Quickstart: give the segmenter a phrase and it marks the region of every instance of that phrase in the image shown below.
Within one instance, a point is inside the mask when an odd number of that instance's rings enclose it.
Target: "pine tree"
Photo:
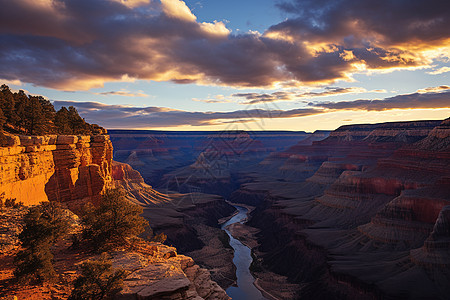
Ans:
[[[91,243],[95,249],[107,250],[116,248],[127,244],[127,238],[136,236],[143,232],[148,225],[148,221],[139,215],[143,212],[143,208],[130,202],[125,197],[124,192],[118,189],[113,189],[106,192],[100,204],[97,208],[89,204],[85,209],[85,213],[82,218],[82,222],[84,226],[83,237]]]
[[[71,129],[71,134],[83,134],[90,133],[90,131],[88,127],[86,122],[81,118],[76,108],[72,106],[70,106],[68,110],[68,118],[69,126]]]
[[[38,98],[40,105],[42,109],[43,122],[43,126],[42,128],[44,133],[47,134],[52,133],[56,133],[56,127],[54,123],[55,119],[56,112],[54,108],[54,107],[50,101],[41,96],[38,96]]]
[[[70,134],[71,129],[69,125],[69,112],[66,107],[62,107],[57,113],[56,111],[55,119],[55,123],[58,133],[63,134]]]
[[[105,134],[107,130],[97,125],[89,125],[79,114],[75,107],[71,106],[68,109],[63,107],[57,112],[50,101],[41,96],[27,96],[23,90],[15,93],[12,93],[8,86],[4,84],[0,86],[0,109],[5,117],[1,117],[0,124],[5,124],[4,129],[9,132],[14,133],[34,135],[43,135],[56,133],[59,134]]]
[[[43,110],[40,102],[40,98],[36,96],[29,97],[28,105],[25,106],[25,127],[28,135],[34,135],[45,134],[45,123]]]
[[[7,119],[3,112],[2,108],[0,108],[0,133],[3,129],[3,127],[6,122]]]
[[[82,273],[75,281],[74,288],[68,300],[95,300],[110,299],[122,289],[123,281],[127,275],[127,271],[120,269],[113,269],[111,262],[107,259],[105,254],[98,260],[84,262],[81,267]]]
[[[6,118],[7,123],[12,125],[17,123],[18,119],[18,117],[16,113],[15,104],[14,94],[11,91],[7,85],[3,84],[0,88],[0,107],[3,111],[4,114]]]
[[[26,131],[27,123],[28,123],[27,118],[27,108],[29,105],[29,99],[28,97],[22,89],[18,93],[14,93],[15,107],[15,109],[17,117],[16,123],[12,125],[17,126],[19,131],[24,132]]]
[[[38,206],[30,208],[29,212],[25,215],[24,220],[25,226],[19,237],[23,249],[16,256],[15,261],[17,266],[14,273],[17,278],[22,279],[36,279],[40,281],[47,281],[55,276],[52,262],[53,256],[50,249],[53,244],[59,239],[67,234],[70,229],[70,223],[66,214],[58,202],[46,202]]]

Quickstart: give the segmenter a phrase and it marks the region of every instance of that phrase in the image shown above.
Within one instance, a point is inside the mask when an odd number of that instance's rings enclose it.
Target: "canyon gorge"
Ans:
[[[450,119],[435,121],[399,122],[342,126],[334,131],[299,132],[279,131],[255,132],[234,131],[216,132],[181,132],[110,130],[107,135],[8,136],[5,146],[0,148],[0,194],[31,206],[43,201],[58,201],[76,214],[86,202],[98,203],[106,189],[124,188],[128,200],[142,207],[144,217],[149,221],[152,234],[167,234],[166,246],[158,243],[125,252],[113,253],[113,263],[130,271],[118,299],[229,299],[224,291],[240,282],[233,261],[237,250],[230,246],[230,240],[238,241],[250,249],[252,261],[249,269],[262,296],[272,299],[447,299],[450,292]],[[3,213],[2,219],[10,225],[0,227],[2,259],[8,267],[13,263],[8,255],[17,248],[18,221],[20,213]],[[226,222],[237,213],[235,206],[247,208],[248,218],[232,224]],[[65,265],[60,268],[69,275],[77,270]],[[54,294],[65,300],[64,287]],[[11,273],[5,266],[1,271],[4,279]],[[23,290],[16,295],[25,295]],[[49,294],[42,299],[51,299]]]

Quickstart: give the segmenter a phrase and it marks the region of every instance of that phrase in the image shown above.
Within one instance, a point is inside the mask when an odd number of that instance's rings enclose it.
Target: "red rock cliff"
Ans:
[[[42,201],[57,201],[66,202],[70,206],[75,208],[80,201],[97,201],[104,190],[111,185],[112,145],[107,135],[99,135],[95,136],[11,136],[6,147],[0,147],[0,194],[4,193],[5,198],[14,198],[18,201],[22,201],[26,205],[37,204]]]

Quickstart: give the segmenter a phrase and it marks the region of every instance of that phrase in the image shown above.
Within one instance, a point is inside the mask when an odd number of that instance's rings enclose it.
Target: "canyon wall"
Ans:
[[[112,154],[112,145],[107,135],[86,136],[79,136],[61,135],[59,136],[9,136],[6,147],[0,147],[0,193],[5,198],[13,198],[27,205],[33,205],[45,201],[54,201],[65,202],[70,207],[76,208],[81,203],[88,201],[98,201],[102,192],[112,184],[111,170]]]
[[[195,168],[190,168],[191,163],[198,166],[201,153],[206,153],[205,160],[223,165],[223,160],[228,158],[232,160],[238,158],[239,162],[248,165],[249,160],[256,162],[273,152],[283,150],[303,139],[308,138],[311,134],[300,131],[255,131],[251,132],[239,131],[218,131],[214,132],[208,131],[172,132],[144,130],[109,130],[111,140],[114,146],[114,159],[130,165],[140,173],[146,182],[158,188],[175,188],[172,178],[179,177],[183,183],[185,173],[195,172],[200,181],[205,176]],[[221,188],[229,182],[229,178],[225,174],[209,187],[209,191]],[[226,162],[227,166],[221,169],[225,172],[230,164]],[[177,190],[186,192],[191,190],[182,188]],[[236,163],[231,165],[237,167]],[[208,188],[203,191],[208,192]]]
[[[258,239],[259,245],[252,250],[259,259],[260,267],[289,277],[291,281],[303,285],[298,295],[303,299],[332,298],[343,297],[348,299],[421,298],[446,299],[450,285],[448,235],[448,207],[450,200],[450,119],[441,121],[402,122],[378,124],[344,126],[333,132],[326,139],[307,145],[298,144],[284,151],[270,156],[248,175],[252,180],[232,194],[231,201],[248,203],[250,194],[254,198],[252,202],[258,204],[248,224],[259,229]]]
[[[218,220],[233,213],[234,208],[223,200],[220,196],[201,193],[191,193],[183,194],[176,192],[162,193],[145,183],[141,175],[128,164],[113,161],[112,172],[115,186],[123,188],[127,193],[128,200],[143,207],[144,211],[143,216],[147,219],[154,234],[163,233],[167,235],[167,244],[173,245],[182,253],[190,256],[201,266],[210,270],[212,279],[225,289],[232,284],[236,278],[234,265],[232,263],[233,253],[228,244],[228,237],[224,231],[220,230]]]

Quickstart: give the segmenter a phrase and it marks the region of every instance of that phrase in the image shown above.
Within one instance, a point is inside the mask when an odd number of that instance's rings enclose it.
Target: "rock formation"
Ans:
[[[259,246],[253,249],[255,254],[262,259],[262,267],[286,276],[292,281],[304,285],[300,293],[302,298],[338,297],[345,294],[347,298],[376,298],[391,297],[420,298],[427,297],[445,299],[450,285],[450,277],[446,267],[450,260],[447,249],[447,207],[450,203],[450,147],[450,119],[442,121],[409,122],[343,126],[321,141],[314,142],[310,145],[296,145],[285,151],[270,156],[249,174],[253,182],[245,184],[232,195],[231,201],[248,203],[249,199],[259,204],[248,224],[261,230],[258,236]],[[285,171],[287,163],[292,166],[290,173]]]
[[[217,224],[217,220],[233,212],[233,207],[225,203],[221,197],[203,194],[161,194],[145,183],[141,175],[129,165],[112,161],[112,145],[108,136],[22,136],[9,138],[8,146],[0,148],[0,195],[5,198],[12,198],[24,203],[25,207],[15,209],[3,208],[0,212],[2,223],[0,227],[0,253],[5,260],[18,246],[18,237],[21,227],[20,220],[27,210],[26,206],[34,205],[44,201],[56,201],[65,203],[70,209],[76,211],[88,201],[96,203],[107,188],[121,187],[126,191],[128,200],[144,207],[144,216],[149,219],[154,231],[167,233],[170,242],[181,246],[184,250],[195,249],[200,262],[209,266],[214,265],[214,261],[207,263],[201,260],[203,241],[217,239],[221,232]],[[114,257],[113,263],[132,272],[126,279],[120,299],[229,299],[225,292],[216,282],[212,281],[209,270],[195,265],[192,258],[177,254],[175,248],[154,243],[149,252],[140,252],[126,251]],[[225,257],[217,267],[223,269],[215,277],[225,274],[231,279],[221,283],[228,287],[233,281],[234,267],[227,262],[232,261],[232,252],[219,241],[220,246],[215,251]],[[70,268],[67,272],[74,274],[73,266],[64,266]],[[61,255],[65,250],[61,249],[56,256]],[[203,234],[198,234],[196,230],[204,230]],[[68,255],[75,255],[70,250]]]
[[[91,136],[13,136],[9,138],[8,147],[0,147],[0,194],[5,193],[5,198],[14,198],[28,206],[44,201],[54,201],[67,202],[69,206],[77,207],[77,203],[88,201],[97,201],[104,190],[111,185],[112,180],[111,175],[112,146],[108,136],[103,135]]]
[[[124,300],[133,299],[161,299],[184,300],[226,300],[230,299],[222,288],[219,287],[216,282],[212,281],[208,270],[201,268],[195,264],[192,258],[182,255],[178,255],[175,248],[156,243],[134,252],[118,252],[112,253],[112,257],[113,267],[123,268],[131,273],[125,278],[123,290],[116,297],[116,299]]]
[[[234,208],[225,202],[221,196],[198,193],[181,194],[176,192],[165,194],[157,191],[145,183],[141,175],[129,165],[113,161],[112,174],[115,186],[124,188],[129,200],[143,207],[144,211],[143,215],[149,222],[153,232],[167,234],[167,243],[174,245],[182,252],[194,258],[197,263],[210,269],[214,269],[212,278],[225,288],[232,284],[235,278],[235,269],[232,263],[233,254],[226,244],[227,234],[219,229],[218,220],[233,213]]]

